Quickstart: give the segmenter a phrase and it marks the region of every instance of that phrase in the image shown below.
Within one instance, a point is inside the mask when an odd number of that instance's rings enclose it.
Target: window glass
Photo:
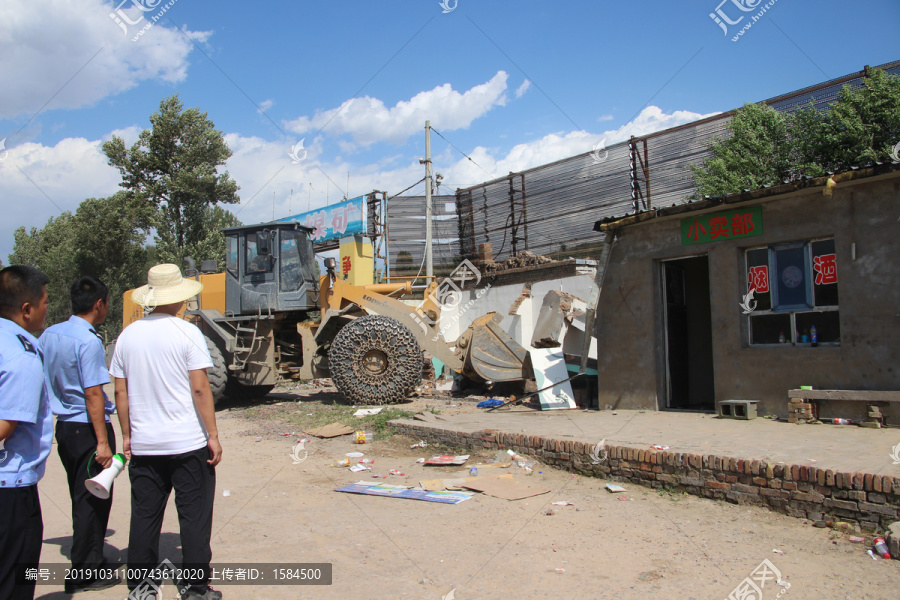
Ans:
[[[268,255],[260,255],[258,250],[259,244],[258,233],[249,233],[246,238],[246,274],[252,274],[272,272],[273,262]]]
[[[768,248],[747,250],[748,291],[753,288],[754,292],[754,298],[757,303],[757,310],[767,310],[771,308],[771,293],[769,276],[768,253]]]
[[[770,313],[761,315],[751,315],[750,322],[751,331],[750,332],[751,344],[766,344],[791,343],[791,316],[787,314]]]
[[[237,276],[238,264],[238,240],[237,236],[228,236],[226,239],[226,268],[232,275]]]
[[[813,289],[814,293],[814,301],[816,306],[838,306],[838,294],[837,285],[838,277],[834,239],[816,241],[811,243]]]
[[[281,291],[295,291],[299,289],[303,282],[303,275],[299,253],[297,236],[295,231],[287,230],[281,230],[280,255],[280,287]]]
[[[837,272],[835,246],[833,238],[800,243],[782,244],[765,248],[752,248],[745,251],[747,290],[753,289],[756,305],[749,316],[749,340],[751,345],[787,344],[812,346],[812,333],[816,332],[816,345],[840,345],[840,317],[838,309]]]
[[[773,251],[774,275],[772,279],[775,292],[774,310],[787,310],[799,308],[811,308],[808,291],[809,285],[809,275],[807,267],[806,252],[804,245],[798,247],[778,248]]]

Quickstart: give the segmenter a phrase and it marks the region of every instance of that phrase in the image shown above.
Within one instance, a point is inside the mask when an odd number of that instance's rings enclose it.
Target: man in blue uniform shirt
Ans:
[[[34,598],[35,582],[22,582],[17,586],[17,575],[24,576],[24,565],[37,566],[41,552],[43,525],[37,483],[42,478],[52,442],[53,427],[39,346],[34,334],[43,329],[48,303],[46,288],[49,279],[38,269],[25,266],[11,266],[0,270],[0,445],[0,548],[4,549],[0,562],[0,598],[17,600]]]
[[[108,416],[116,410],[102,388],[110,382],[103,345],[94,327],[105,322],[108,310],[108,289],[102,282],[92,277],[83,277],[72,285],[70,292],[73,316],[67,321],[49,327],[40,338],[52,412],[57,415],[56,436],[59,456],[66,471],[72,505],[73,534],[71,556],[73,577],[65,581],[65,592],[70,593],[105,589],[120,583],[120,578],[106,576],[103,548],[112,502],[112,493],[107,500],[96,497],[86,489],[85,481],[112,463],[112,456],[115,452],[115,436]]]

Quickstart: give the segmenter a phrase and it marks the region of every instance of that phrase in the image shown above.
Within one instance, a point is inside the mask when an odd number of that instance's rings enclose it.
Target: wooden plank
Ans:
[[[797,398],[811,400],[834,400],[849,401],[872,402],[900,402],[900,391],[875,391],[867,390],[863,391],[851,390],[809,390],[793,389],[788,391],[788,397],[792,399]]]

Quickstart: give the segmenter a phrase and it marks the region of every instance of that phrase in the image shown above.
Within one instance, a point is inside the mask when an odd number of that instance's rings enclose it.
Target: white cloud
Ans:
[[[602,122],[609,121],[614,119],[614,116],[609,114],[605,114],[607,115],[602,115],[597,118],[597,121]]]
[[[231,133],[224,136],[233,153],[225,167],[240,187],[241,204],[226,207],[245,223],[269,221],[274,216],[279,218],[342,201],[350,174],[349,196],[355,197],[376,189],[395,194],[424,177],[424,169],[415,156],[402,153],[386,154],[362,165],[324,153],[324,136],[305,138],[306,160],[293,165],[289,153],[297,140],[268,140],[258,137],[246,137]],[[109,196],[119,190],[120,177],[117,170],[109,166],[101,148],[102,142],[118,134],[129,145],[136,140],[142,128],[132,126],[111,132],[94,141],[68,137],[52,147],[28,142],[15,146],[0,163],[0,200],[4,218],[0,224],[0,257],[5,261],[13,246],[12,233],[17,226],[42,227],[49,217],[59,215],[63,210],[74,211],[84,198]],[[508,152],[480,146],[468,152],[474,163],[465,158],[458,159],[450,149],[435,158],[436,170],[444,176],[443,193],[452,193],[456,187],[467,187],[504,175],[591,151],[604,138],[607,147],[636,135],[642,135],[711,116],[685,111],[664,114],[658,107],[651,106],[644,109],[633,121],[613,130],[595,133],[581,131],[552,133],[530,142],[515,145]],[[423,187],[419,185],[407,194],[422,194]]]
[[[154,79],[174,83],[185,80],[192,43],[178,30],[157,23],[136,42],[130,41],[133,33],[149,22],[146,18],[126,36],[109,15],[115,7],[101,0],[4,0],[0,5],[0,71],[3,75],[3,83],[0,87],[0,118],[34,115],[46,102],[48,110],[86,106],[134,87],[142,81]],[[187,32],[197,41],[207,40],[210,32]],[[134,21],[140,13],[136,8],[126,12]]]
[[[268,99],[263,101],[259,104],[259,108],[257,112],[261,114],[261,113],[266,112],[275,105],[274,100]]]
[[[302,116],[285,124],[290,130],[299,134],[320,130],[329,135],[350,134],[357,144],[365,146],[381,141],[399,144],[423,129],[425,121],[429,119],[435,128],[447,131],[466,128],[476,119],[495,107],[505,105],[508,74],[500,71],[486,83],[475,86],[463,93],[453,90],[449,83],[421,92],[407,101],[401,101],[391,108],[387,108],[381,99],[367,97],[350,99],[339,107],[317,112],[313,117]]]
[[[521,85],[516,89],[515,94],[516,98],[521,98],[530,87],[532,82],[526,78]]]

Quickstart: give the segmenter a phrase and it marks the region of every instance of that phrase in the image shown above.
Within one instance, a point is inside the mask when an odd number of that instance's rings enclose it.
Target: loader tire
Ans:
[[[227,380],[228,373],[224,357],[221,352],[212,340],[208,337],[204,336],[209,353],[213,363],[213,367],[207,370],[207,374],[212,392],[213,398],[216,403],[224,396]]]
[[[421,381],[423,353],[415,337],[406,327],[396,320],[386,316],[365,316],[356,319],[344,326],[338,333],[331,344],[328,358],[333,382],[338,390],[348,399],[354,402],[366,404],[384,404],[400,402],[406,399]]]

